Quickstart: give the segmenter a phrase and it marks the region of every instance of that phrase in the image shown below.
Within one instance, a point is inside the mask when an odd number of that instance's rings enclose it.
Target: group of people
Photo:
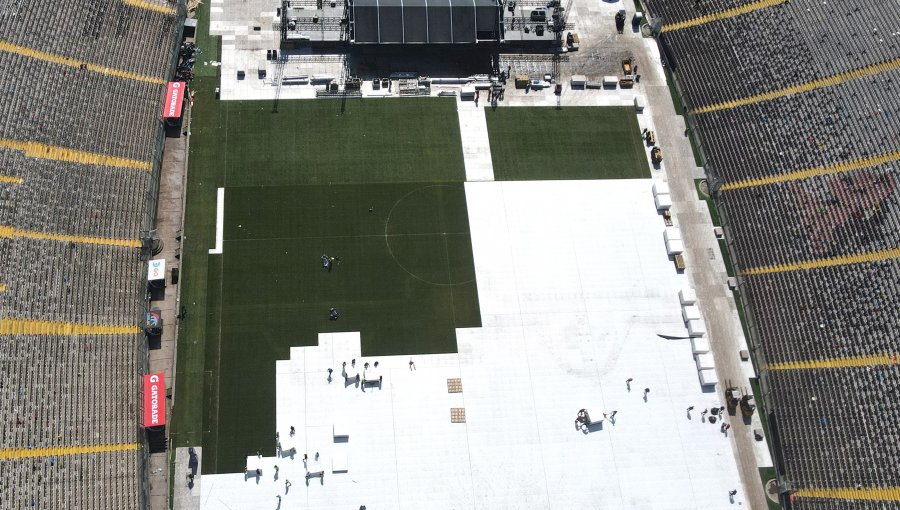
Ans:
[[[340,263],[341,259],[340,257],[330,256],[323,254],[320,259],[323,268],[329,272],[332,270],[334,263]]]
[[[328,254],[323,254],[320,259],[323,268],[329,272],[331,272],[334,264],[339,263],[341,259],[339,257],[331,256],[326,255]],[[340,313],[335,307],[331,307],[329,311],[329,321],[337,321],[340,317]]]

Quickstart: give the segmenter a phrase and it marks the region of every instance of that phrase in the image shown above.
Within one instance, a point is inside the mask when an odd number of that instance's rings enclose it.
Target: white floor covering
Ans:
[[[494,180],[491,151],[485,114],[484,110],[476,106],[474,102],[457,100],[457,108],[466,174],[466,180],[471,182],[490,181]]]
[[[411,370],[409,357],[378,357],[384,386],[361,389],[341,377],[341,362],[347,361],[350,374],[363,373],[363,363],[377,360],[360,358],[358,333],[320,335],[319,347],[291,349],[291,359],[277,362],[277,426],[283,450],[296,449],[294,457],[248,459],[263,466],[260,480],[240,474],[205,475],[201,485],[203,509],[265,508],[366,509],[543,508],[715,509],[742,506],[741,489],[732,504],[727,491],[741,488],[730,440],[714,425],[701,420],[700,410],[718,404],[716,393],[702,391],[688,340],[663,340],[657,333],[686,336],[676,292],[687,282],[667,258],[662,236],[663,223],[654,208],[650,180],[616,181],[488,182],[466,183],[466,188],[483,328],[458,330],[459,354],[412,356],[416,370]],[[575,429],[574,420],[580,408],[588,408],[594,420],[615,409],[616,420],[586,434]],[[304,481],[303,453],[310,455],[309,470],[325,470],[324,480]],[[332,474],[332,458],[347,455],[348,472]],[[334,443],[334,424],[350,429],[347,443]],[[465,408],[466,424],[450,423],[452,407]],[[447,378],[461,378],[462,393],[448,393]],[[335,369],[333,382],[326,381],[328,367]],[[651,388],[646,403],[642,397],[644,387]],[[689,418],[685,410],[689,405],[697,407]],[[634,378],[629,392],[624,380]]]

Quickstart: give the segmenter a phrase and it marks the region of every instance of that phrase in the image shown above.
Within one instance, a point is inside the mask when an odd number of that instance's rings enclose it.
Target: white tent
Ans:
[[[679,299],[682,306],[687,305],[694,305],[697,299],[695,290],[686,286],[679,291]]]
[[[708,353],[703,354],[696,354],[696,361],[698,370],[711,369],[715,369],[715,363],[712,354]]]
[[[684,246],[683,242],[679,239],[666,239],[665,243],[668,255],[678,255],[684,252]]]
[[[695,305],[685,305],[682,309],[683,321],[687,322],[691,320],[696,320],[701,319],[699,308]]]
[[[706,328],[705,323],[702,319],[695,319],[687,321],[687,327],[690,337],[700,337],[705,336],[707,332]]]
[[[671,196],[668,194],[659,194],[654,196],[654,199],[657,210],[666,210],[671,208],[672,204]]]
[[[693,353],[706,353],[710,351],[710,347],[709,340],[703,337],[695,337],[691,339],[692,349]]]
[[[702,386],[714,385],[718,383],[718,378],[715,369],[704,369],[699,371],[699,375]]]
[[[659,195],[666,195],[670,194],[670,189],[668,183],[662,181],[658,181],[653,184],[652,188],[654,196]]]
[[[640,113],[644,110],[646,103],[644,96],[640,95],[636,95],[634,98],[634,104],[636,112]]]

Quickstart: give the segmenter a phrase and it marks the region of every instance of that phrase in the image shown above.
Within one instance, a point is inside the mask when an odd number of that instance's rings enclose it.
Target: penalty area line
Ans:
[[[215,248],[209,249],[209,254],[222,254],[223,250],[223,240],[224,218],[224,202],[225,188],[217,188],[216,222],[216,227]]]

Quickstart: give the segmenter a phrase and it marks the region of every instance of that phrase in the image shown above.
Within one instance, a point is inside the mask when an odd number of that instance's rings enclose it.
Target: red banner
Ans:
[[[164,373],[157,373],[143,376],[144,380],[144,400],[143,423],[145,428],[160,426],[165,424],[165,392]]]
[[[185,82],[169,82],[167,88],[163,106],[162,109],[162,116],[165,118],[181,118],[182,106],[184,98],[184,91],[186,84]]]

